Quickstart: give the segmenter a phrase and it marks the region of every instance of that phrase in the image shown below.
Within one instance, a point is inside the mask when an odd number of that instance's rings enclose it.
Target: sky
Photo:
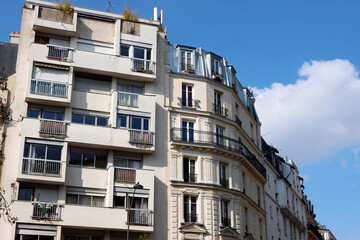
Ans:
[[[360,55],[359,49],[360,37],[359,25],[360,21],[360,0],[228,0],[224,1],[206,0],[137,0],[127,1],[111,0],[113,13],[121,13],[125,5],[137,11],[140,17],[149,19],[152,15],[154,6],[164,10],[164,23],[167,27],[168,39],[173,43],[201,47],[226,58],[236,69],[238,78],[244,86],[248,86],[253,90],[256,97],[256,107],[262,126],[262,134],[266,141],[279,149],[281,155],[293,159],[305,180],[305,192],[315,205],[316,219],[332,231],[338,239],[354,240],[360,238],[357,233],[360,226],[360,208],[357,202],[360,198],[360,108],[356,106],[360,101],[360,81],[359,77]],[[0,1],[0,21],[1,25],[0,41],[8,41],[10,32],[20,30],[22,0]],[[106,10],[108,0],[72,0],[73,5],[100,10]]]

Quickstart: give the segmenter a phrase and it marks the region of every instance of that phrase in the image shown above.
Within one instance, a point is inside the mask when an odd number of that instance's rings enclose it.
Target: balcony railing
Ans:
[[[197,222],[197,216],[196,212],[191,212],[193,213],[184,214],[184,220],[186,223],[193,222]]]
[[[142,59],[137,59],[133,58],[132,61],[132,70],[136,72],[140,72],[152,74],[155,74],[155,71],[156,63],[153,61]]]
[[[308,223],[307,225],[308,229],[309,230],[314,233],[317,237],[319,239],[323,239],[321,234],[319,232],[314,225],[309,222]]]
[[[62,220],[61,219],[61,208],[63,207],[62,205],[57,203],[37,202],[33,202],[33,213],[32,218],[49,220],[56,221]]]
[[[136,169],[127,168],[115,167],[114,180],[116,182],[122,182],[135,183],[136,179]]]
[[[72,55],[73,50],[72,48],[55,45],[47,44],[48,50],[48,54],[47,58],[52,59],[60,60],[61,61],[67,61],[71,62],[73,58],[73,53]]]
[[[129,223],[135,225],[143,225],[152,226],[153,224],[153,213],[151,210],[143,209],[130,209],[129,219]],[[128,209],[127,210],[128,212]]]
[[[181,70],[181,71],[185,71],[189,73],[195,73],[195,70],[193,65],[192,64],[188,64],[182,63],[180,64]]]
[[[225,178],[220,178],[220,185],[225,188],[229,188],[229,180]]]
[[[72,24],[73,20],[73,13],[65,13],[65,12],[58,9],[49,8],[45,7],[39,7],[39,13],[38,17],[42,19],[47,20],[65,23]]]
[[[178,104],[183,107],[196,108],[200,108],[200,100],[184,98],[178,97],[179,102]]]
[[[118,104],[121,105],[133,107],[137,107],[138,105],[138,94],[122,92],[119,91],[118,94]]]
[[[213,104],[212,103],[213,107],[212,111],[216,114],[223,116],[223,117],[227,117],[228,115],[228,109],[220,105],[218,105],[214,103]]]
[[[208,131],[204,131],[182,128],[171,128],[171,139],[172,141],[192,143],[211,145],[230,150],[235,152],[242,153],[259,172],[266,178],[266,170],[264,167],[256,158],[247,148],[243,143],[238,140],[234,139]],[[187,138],[186,136],[191,136],[191,138]]]
[[[61,176],[61,161],[53,160],[36,159],[32,158],[23,158],[22,172],[23,174],[38,175],[53,176],[57,176],[55,177]]]
[[[40,119],[40,131],[39,131],[41,135],[54,137],[65,138],[66,134],[66,122],[62,121],[46,119]]]
[[[154,133],[152,132],[136,130],[129,130],[130,134],[130,138],[129,142],[132,143],[138,144],[153,145],[154,141]]]
[[[38,94],[54,96],[61,97],[67,97],[67,89],[68,87],[66,83],[62,83],[50,81],[36,79],[32,79],[31,82],[31,93]]]
[[[221,220],[222,226],[230,227],[231,223],[231,219],[226,217],[221,217]]]

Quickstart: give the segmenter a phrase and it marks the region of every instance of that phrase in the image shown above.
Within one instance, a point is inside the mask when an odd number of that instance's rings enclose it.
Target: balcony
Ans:
[[[226,227],[230,227],[231,223],[231,219],[226,217],[221,217],[221,220],[222,226]]]
[[[31,85],[30,92],[33,94],[45,95],[50,96],[67,98],[68,87],[67,83],[64,83],[51,81],[36,79],[32,79],[31,81]]]
[[[61,161],[53,160],[36,159],[28,158],[23,158],[22,171],[23,174],[37,175],[41,175],[55,177],[60,177],[61,175],[61,167],[62,163]]]
[[[48,53],[47,58],[50,59],[63,61],[72,62],[73,56],[73,50],[72,48],[55,45],[48,44],[46,45],[48,48]]]
[[[308,222],[307,226],[308,230],[309,230],[319,239],[323,239],[321,234],[319,232],[314,225],[309,222]]]
[[[200,100],[184,98],[178,97],[178,105],[183,107],[194,108],[200,108]]]
[[[178,143],[185,143],[207,145],[214,146],[235,152],[243,154],[249,161],[259,172],[261,174],[266,178],[266,170],[260,162],[256,158],[247,148],[243,143],[238,140],[227,137],[213,132],[196,130],[183,128],[171,128],[171,141]],[[192,137],[186,137],[190,135]]]
[[[129,168],[115,167],[114,177],[114,181],[117,182],[122,182],[135,183],[136,181],[136,169]]]
[[[143,59],[139,59],[133,58],[132,61],[132,71],[136,72],[140,72],[150,74],[155,74],[155,71],[156,63],[153,61]]]
[[[132,225],[138,225],[153,226],[153,213],[151,210],[143,209],[130,209],[129,220],[129,224]]]
[[[213,105],[213,110],[212,108],[213,113],[214,113],[221,116],[226,117],[228,116],[228,109],[223,107],[223,106],[215,104],[216,103],[211,104]]]
[[[32,218],[40,220],[60,221],[61,219],[61,208],[64,206],[61,204],[55,203],[37,202],[33,202],[33,211]]]
[[[229,188],[229,180],[225,178],[220,178],[220,185],[225,188]]]
[[[39,132],[41,137],[48,137],[61,138],[65,138],[66,136],[66,122],[62,121],[46,119],[40,119],[40,128]]]
[[[134,130],[129,130],[130,136],[129,142],[133,144],[134,144],[153,145],[154,141],[154,134],[153,132]]]

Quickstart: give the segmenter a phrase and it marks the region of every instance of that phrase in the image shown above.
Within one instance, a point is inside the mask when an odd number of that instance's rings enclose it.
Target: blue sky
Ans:
[[[338,239],[359,239],[357,232],[360,222],[360,209],[357,201],[360,197],[360,123],[359,119],[360,113],[356,103],[360,101],[359,67],[360,61],[359,45],[360,1],[350,0],[343,1],[327,0],[302,1],[298,0],[235,0],[231,1],[189,0],[176,1],[172,0],[140,0],[126,1],[112,0],[112,12],[121,14],[124,4],[138,11],[140,17],[148,18],[152,16],[154,6],[164,9],[164,20],[171,42],[194,46],[200,46],[227,58],[228,62],[236,68],[238,77],[243,85],[252,87],[257,97],[256,105],[262,126],[262,132],[268,142],[279,148],[280,154],[294,159],[305,179],[305,192],[314,203],[318,221],[331,229]],[[24,0],[3,1],[0,4],[0,20],[1,24],[0,41],[8,41],[8,36],[11,31],[20,31],[21,10]],[[101,10],[105,10],[107,4],[106,0],[73,0],[73,5]]]

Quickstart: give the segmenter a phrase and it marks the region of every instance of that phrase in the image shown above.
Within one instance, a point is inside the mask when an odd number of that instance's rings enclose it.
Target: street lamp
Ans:
[[[127,217],[127,240],[129,240],[129,235],[130,219],[130,210],[132,207],[134,199],[134,196],[137,189],[143,189],[143,185],[139,184],[139,182],[137,182],[133,187],[134,190],[133,193],[132,199],[129,206],[128,202],[129,204],[129,198],[127,193],[127,202],[128,206]]]

